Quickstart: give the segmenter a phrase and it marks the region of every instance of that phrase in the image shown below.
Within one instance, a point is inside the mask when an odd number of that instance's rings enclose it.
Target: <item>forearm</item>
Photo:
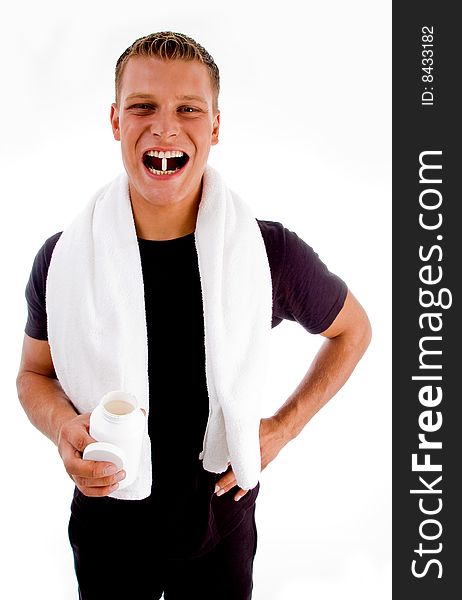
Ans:
[[[370,325],[366,316],[362,311],[361,325],[353,331],[337,334],[335,326],[323,333],[328,337],[323,344],[302,381],[290,397],[272,417],[261,419],[260,424],[260,436],[261,468],[264,469],[278,454],[285,445],[297,436],[308,422],[342,386],[347,380],[369,344],[371,333]],[[221,494],[232,488],[236,483],[234,472],[231,468],[217,482],[216,494]],[[244,495],[247,491],[239,490],[235,497],[235,501]]]
[[[325,340],[303,379],[295,390],[274,416],[280,424],[285,439],[289,441],[295,438],[309,421],[337,392],[345,383],[368,346],[370,335],[369,329],[360,337],[354,340],[347,339],[343,336]]]
[[[18,375],[17,384],[18,396],[22,406],[32,424],[57,445],[60,429],[63,423],[76,417],[77,412],[63,391],[57,379],[29,371],[24,371]]]

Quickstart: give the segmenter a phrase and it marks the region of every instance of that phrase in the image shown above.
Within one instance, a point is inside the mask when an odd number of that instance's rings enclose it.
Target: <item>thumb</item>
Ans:
[[[61,434],[61,438],[68,442],[70,444],[77,450],[82,453],[86,446],[96,441],[89,435],[89,419],[90,413],[85,413],[87,414],[80,415],[68,422],[62,427]]]

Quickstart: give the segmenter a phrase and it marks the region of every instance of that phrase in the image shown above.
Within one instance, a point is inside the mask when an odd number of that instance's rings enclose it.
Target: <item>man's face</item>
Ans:
[[[111,122],[114,136],[121,144],[123,162],[128,175],[132,202],[139,204],[145,202],[159,207],[183,202],[190,204],[200,200],[202,176],[207,162],[210,147],[218,142],[219,113],[213,111],[213,93],[208,71],[205,65],[197,61],[170,60],[166,61],[151,57],[136,56],[129,59],[125,67],[119,89],[119,103],[111,106]]]

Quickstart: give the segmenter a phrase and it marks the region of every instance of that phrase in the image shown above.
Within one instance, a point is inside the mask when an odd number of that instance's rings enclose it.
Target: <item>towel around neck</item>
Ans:
[[[54,249],[47,278],[46,294],[49,340],[55,371],[63,389],[79,413],[91,412],[104,394],[114,389],[124,390],[135,395],[142,407],[149,413],[148,352],[143,280],[137,237],[129,194],[128,176],[123,173],[97,193],[64,231]],[[259,434],[262,400],[264,398],[272,314],[272,290],[270,269],[261,232],[248,206],[226,186],[219,173],[208,165],[204,174],[202,195],[196,223],[195,238],[201,282],[204,315],[207,387],[209,398],[209,417],[200,458],[206,470],[221,474],[231,463],[239,488],[250,489],[257,485],[261,468]],[[139,476],[132,485],[110,495],[122,499],[141,499],[150,495],[152,482],[150,440],[146,431]]]

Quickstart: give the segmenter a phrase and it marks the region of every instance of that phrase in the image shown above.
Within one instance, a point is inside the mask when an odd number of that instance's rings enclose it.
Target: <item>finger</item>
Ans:
[[[95,478],[75,477],[76,484],[77,482],[80,487],[88,488],[99,487],[108,487],[120,482],[124,479],[126,475],[125,471],[121,470],[114,475],[107,477]]]
[[[224,475],[216,484],[214,492],[219,496],[223,494],[228,491],[237,484],[235,476],[232,469]]]
[[[84,427],[80,427],[76,428],[69,428],[65,439],[69,443],[77,450],[82,454],[87,445],[96,441],[89,435],[89,434]]]
[[[120,471],[120,468],[115,464],[110,462],[86,460],[76,457],[71,461],[70,469],[73,475],[77,477],[92,479],[99,479],[114,475]]]
[[[249,490],[247,490],[239,489],[239,490],[234,497],[235,502],[236,501],[239,501],[242,497],[246,495]]]
[[[80,491],[86,496],[93,497],[101,497],[106,496],[113,492],[119,487],[118,483],[111,486],[99,487],[91,487],[87,488],[83,487],[83,488],[78,486]]]
[[[79,452],[68,443],[63,443],[62,448],[62,457],[66,470],[73,478],[77,477],[95,479],[101,478],[107,476],[113,475],[119,471],[119,468],[113,463],[106,461],[101,461],[83,460]]]

